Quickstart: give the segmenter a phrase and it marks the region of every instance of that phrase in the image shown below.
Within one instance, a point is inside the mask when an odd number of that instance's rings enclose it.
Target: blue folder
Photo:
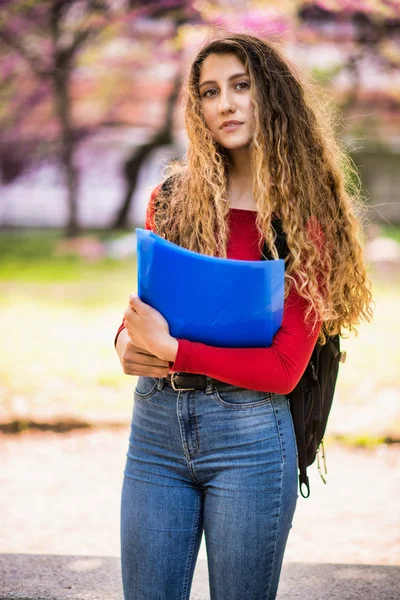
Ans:
[[[284,260],[249,261],[211,257],[185,249],[160,237],[151,231],[137,228],[138,292],[140,299],[160,312],[168,322],[171,336],[221,347],[266,347],[271,345],[273,337],[282,323],[284,290]]]

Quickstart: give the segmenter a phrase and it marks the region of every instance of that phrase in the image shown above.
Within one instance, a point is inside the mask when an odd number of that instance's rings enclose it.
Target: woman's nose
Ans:
[[[226,91],[221,91],[219,103],[219,109],[221,113],[230,112],[234,112],[236,108],[235,102],[233,97],[231,93]]]

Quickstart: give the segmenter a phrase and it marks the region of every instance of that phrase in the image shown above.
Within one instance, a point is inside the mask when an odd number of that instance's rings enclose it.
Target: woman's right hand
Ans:
[[[119,334],[117,339],[116,348],[121,364],[123,370],[125,374],[130,375],[153,377],[159,378],[166,377],[169,373],[169,362],[162,360],[143,349],[133,345],[125,328]]]

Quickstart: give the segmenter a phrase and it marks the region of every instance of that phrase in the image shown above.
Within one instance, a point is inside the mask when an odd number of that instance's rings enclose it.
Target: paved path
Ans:
[[[95,557],[0,554],[0,600],[119,600],[123,599],[119,560],[114,557]],[[375,600],[398,600],[400,585],[400,566],[339,565],[333,564],[286,563],[283,568],[277,600],[358,600],[362,599]],[[205,560],[201,559],[197,563],[190,598],[192,600],[209,600],[207,565]]]
[[[20,553],[101,556],[119,556],[119,501],[128,435],[128,428],[64,434],[34,433],[12,436],[0,435],[0,520],[0,553]],[[284,562],[352,563],[362,565],[400,565],[400,445],[381,446],[374,451],[350,450],[337,446],[327,447],[329,485],[323,485],[314,466],[310,468],[311,482],[311,497],[306,499],[299,498],[293,528],[291,532]],[[204,543],[202,543],[199,559],[206,559]]]

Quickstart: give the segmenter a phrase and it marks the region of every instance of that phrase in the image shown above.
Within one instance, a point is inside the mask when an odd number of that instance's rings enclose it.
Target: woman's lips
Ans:
[[[244,123],[238,122],[231,122],[233,123],[228,123],[221,126],[221,128],[222,130],[227,132],[232,131],[236,131]]]

